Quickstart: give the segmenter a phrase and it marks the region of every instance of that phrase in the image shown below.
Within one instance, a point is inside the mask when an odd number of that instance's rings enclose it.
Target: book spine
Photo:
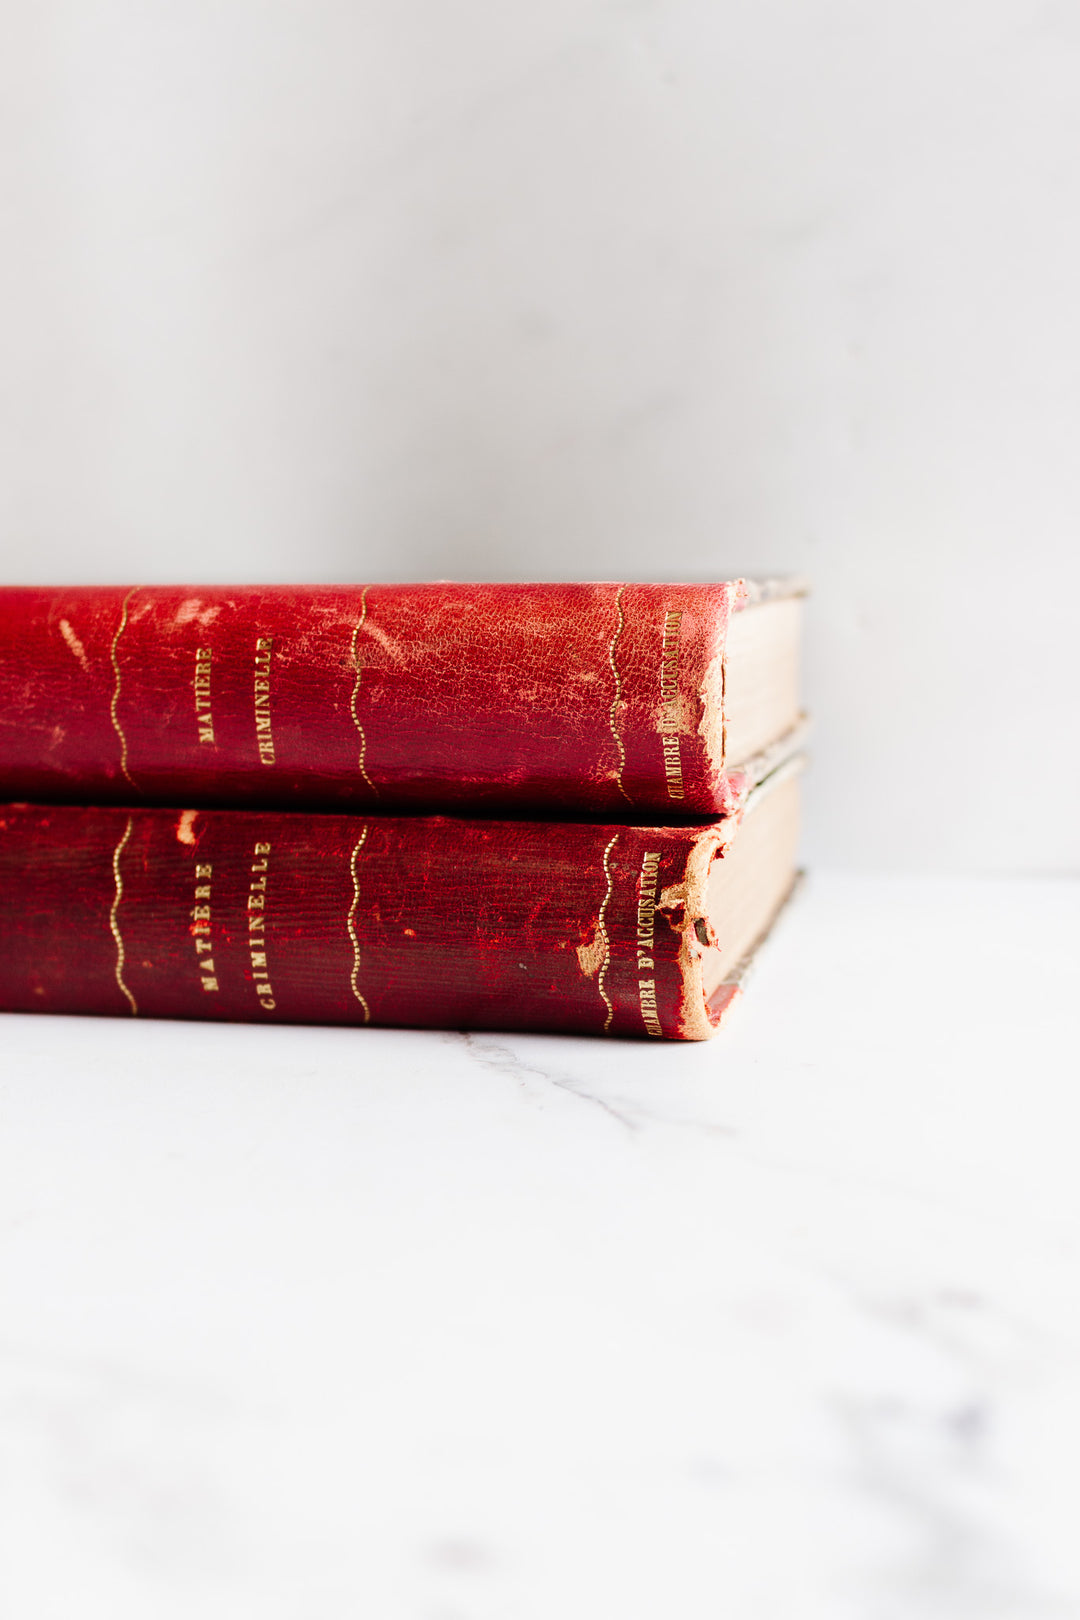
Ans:
[[[732,821],[690,829],[216,810],[10,805],[0,808],[0,1010],[238,1020],[559,1031],[679,1039],[706,1038],[720,1014],[705,1009],[701,965],[705,879],[709,863],[733,831]]]
[[[258,805],[375,811],[430,809],[599,815],[621,820],[731,813],[746,785],[723,774],[723,643],[737,585],[430,585],[334,587],[0,589],[0,770],[6,794],[31,800]]]

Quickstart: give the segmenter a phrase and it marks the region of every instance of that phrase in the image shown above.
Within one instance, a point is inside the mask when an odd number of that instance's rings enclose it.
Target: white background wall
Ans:
[[[816,863],[1053,871],[1080,865],[1076,703],[1080,538],[1080,8],[1068,0],[662,0],[4,0],[0,7],[0,572],[9,580],[709,577],[779,568],[809,573],[816,588],[806,674],[818,725],[806,854]]]

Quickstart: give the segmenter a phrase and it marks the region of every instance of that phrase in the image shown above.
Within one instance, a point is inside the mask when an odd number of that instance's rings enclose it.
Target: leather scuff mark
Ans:
[[[604,961],[608,950],[607,941],[603,934],[597,932],[590,944],[577,946],[577,954],[582,973],[587,978],[596,974]]]
[[[205,628],[217,618],[221,611],[220,605],[210,604],[204,608],[199,598],[187,598],[178,606],[174,622],[178,625],[196,622]]]
[[[199,811],[192,809],[182,811],[176,825],[176,836],[179,843],[194,847],[198,841],[193,827]]]
[[[59,629],[66,644],[77,660],[86,674],[90,672],[89,665],[83,644],[71,625],[66,618],[60,618],[59,623]]]
[[[667,886],[661,892],[656,903],[656,910],[669,911],[685,907],[687,900],[688,887],[685,880],[679,883]]]

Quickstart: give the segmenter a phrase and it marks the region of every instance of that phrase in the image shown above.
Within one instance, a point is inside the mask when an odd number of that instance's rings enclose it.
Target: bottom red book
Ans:
[[[545,1031],[695,1040],[711,1036],[737,996],[745,968],[794,884],[798,820],[798,761],[760,784],[739,816],[694,826],[663,827],[237,811],[26,805],[0,806],[0,1010],[79,1014]]]

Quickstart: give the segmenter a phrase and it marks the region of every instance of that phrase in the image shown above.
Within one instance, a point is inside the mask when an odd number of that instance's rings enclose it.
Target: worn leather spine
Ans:
[[[183,587],[5,588],[0,591],[0,782],[11,797],[79,802],[248,804],[380,812],[425,809],[598,816],[627,821],[727,814],[741,801],[747,782],[724,771],[722,698],[724,634],[741,586],[628,584],[496,585],[439,584],[324,587]]]
[[[738,818],[683,828],[224,810],[18,804],[0,807],[0,1010],[147,1017],[555,1031],[696,1040],[711,1034],[735,992],[730,985],[707,1008],[702,987],[705,887],[709,866],[727,844]]]

